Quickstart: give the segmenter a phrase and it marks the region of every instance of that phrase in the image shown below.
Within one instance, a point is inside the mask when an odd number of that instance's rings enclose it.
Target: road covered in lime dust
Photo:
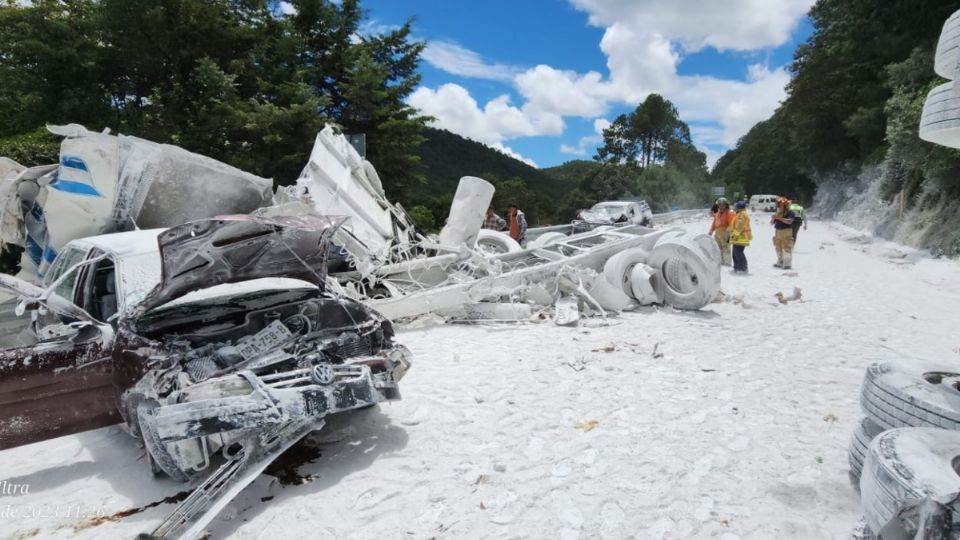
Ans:
[[[859,414],[858,391],[864,367],[877,360],[960,359],[956,322],[960,304],[960,265],[872,239],[835,224],[814,222],[800,236],[792,272],[773,269],[772,231],[763,215],[753,217],[757,238],[747,251],[752,274],[734,277],[724,268],[722,300],[694,314],[650,307],[607,320],[591,319],[572,329],[551,324],[440,326],[401,330],[399,339],[414,352],[415,365],[402,384],[404,400],[336,419],[275,470],[258,478],[213,524],[210,538],[270,539],[307,536],[318,539],[451,538],[659,538],[782,539],[845,538],[860,515],[858,497],[847,481],[846,443]],[[0,480],[29,486],[27,493],[0,494],[0,503],[21,513],[0,516],[0,537],[75,538],[129,537],[151,530],[172,508],[184,486],[150,476],[141,448],[117,426],[0,453]],[[41,516],[30,509],[83,504],[96,515]],[[705,220],[682,225],[692,231],[707,231]],[[796,288],[801,298],[782,304],[774,295],[793,296]]]

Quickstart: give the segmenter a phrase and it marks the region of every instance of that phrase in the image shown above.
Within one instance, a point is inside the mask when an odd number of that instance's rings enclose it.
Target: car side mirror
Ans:
[[[81,343],[104,337],[105,337],[100,325],[84,321],[82,322],[74,323],[71,325],[77,332],[69,339],[75,343]],[[112,332],[109,333],[112,337]]]
[[[19,317],[24,315],[28,311],[33,311],[39,308],[41,304],[35,299],[21,299],[17,304],[15,310],[15,314]]]

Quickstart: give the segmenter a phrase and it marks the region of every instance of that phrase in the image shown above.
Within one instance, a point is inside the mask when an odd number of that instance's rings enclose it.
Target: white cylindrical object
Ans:
[[[662,300],[657,293],[653,284],[653,280],[654,270],[645,264],[639,263],[634,266],[631,271],[630,282],[633,298],[642,305],[647,305],[661,302]]]
[[[493,185],[478,177],[466,176],[461,178],[451,206],[447,222],[439,234],[439,242],[446,246],[457,246],[461,245],[474,246],[486,215],[486,211],[490,206],[495,189]]]
[[[931,90],[926,99],[923,109],[920,122],[919,135],[921,139],[934,143],[954,148],[960,148],[960,94],[955,87],[955,82],[949,82],[938,86]]]
[[[683,237],[675,237],[659,240],[646,263],[656,271],[654,281],[656,293],[666,303],[680,309],[695,310],[704,307],[716,297],[720,290],[720,261],[710,261],[697,243]]]
[[[617,253],[605,262],[603,270],[604,277],[609,284],[622,291],[630,297],[633,293],[631,283],[631,273],[634,267],[639,264],[645,263],[649,255],[647,251],[640,248],[634,248]]]
[[[956,71],[957,65],[960,60],[960,10],[952,14],[944,24],[936,49],[934,69],[937,74],[947,79],[957,79]]]

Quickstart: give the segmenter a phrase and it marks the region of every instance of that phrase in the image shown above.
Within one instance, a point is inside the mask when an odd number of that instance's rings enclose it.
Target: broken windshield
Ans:
[[[605,205],[597,205],[592,208],[591,212],[602,214],[608,217],[618,217],[627,211],[627,206],[618,204],[609,204]]]

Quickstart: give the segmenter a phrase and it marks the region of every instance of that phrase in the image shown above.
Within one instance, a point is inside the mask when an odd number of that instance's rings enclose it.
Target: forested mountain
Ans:
[[[674,206],[698,207],[710,200],[709,189],[711,180],[707,172],[705,155],[692,145],[688,126],[680,119],[674,104],[654,93],[631,113],[620,115],[604,133],[604,142],[593,161],[575,160],[556,167],[539,170],[489,147],[444,130],[425,128],[425,141],[420,148],[420,162],[426,182],[414,189],[415,208],[410,209],[422,224],[435,226],[445,219],[459,177],[469,175],[478,176],[492,182],[497,189],[493,203],[497,210],[512,202],[519,204],[533,224],[565,223],[575,216],[578,209],[590,207],[598,201],[640,197],[646,199],[655,211],[665,211]]]
[[[427,127],[423,132],[424,140],[419,149],[421,171],[426,181],[412,189],[411,202],[430,211],[436,224],[441,223],[446,217],[459,180],[462,176],[477,176],[494,184],[496,188],[493,204],[498,211],[515,202],[526,212],[531,223],[551,223],[557,219],[553,179],[543,171],[485,145],[444,130]]]
[[[791,68],[794,77],[788,88],[788,97],[771,118],[754,126],[717,164],[712,174],[719,182],[741,182],[750,193],[779,193],[812,203],[815,188],[821,193],[857,193],[866,190],[871,178],[878,178],[874,205],[889,203],[902,194],[906,210],[932,222],[956,222],[956,198],[960,193],[960,152],[921,141],[918,136],[919,119],[927,92],[942,81],[933,72],[933,56],[944,20],[960,6],[960,2],[936,0],[818,0],[810,13],[815,32],[796,50]],[[960,232],[942,226],[914,223],[925,230],[911,236],[910,242],[952,253],[960,253]],[[898,227],[895,222],[880,233],[894,236]],[[840,201],[831,201],[831,207],[839,207]]]

